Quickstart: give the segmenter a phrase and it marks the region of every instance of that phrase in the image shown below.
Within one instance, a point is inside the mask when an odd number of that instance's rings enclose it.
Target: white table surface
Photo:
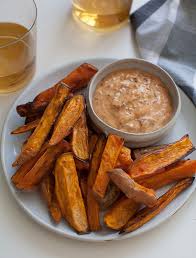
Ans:
[[[117,242],[95,243],[89,243],[70,240],[59,236],[46,230],[31,220],[18,206],[9,191],[2,173],[0,173],[0,258],[30,258],[34,257],[39,258],[60,258],[64,257],[81,258],[110,258],[125,258],[132,257],[137,258],[141,257],[150,258],[191,258],[196,257],[196,193],[194,193],[184,207],[168,221],[155,229],[141,236],[132,239]],[[72,19],[70,11],[70,0],[37,0],[38,12],[38,33],[37,72],[35,78],[51,69],[79,58],[110,57],[116,57],[121,58],[138,56],[130,27],[128,24],[119,30],[108,33],[98,33],[84,30],[77,25]],[[2,129],[3,123],[7,113],[13,102],[20,93],[19,92],[6,96],[0,96],[0,128]],[[135,0],[134,4],[134,8],[146,1],[144,0]]]

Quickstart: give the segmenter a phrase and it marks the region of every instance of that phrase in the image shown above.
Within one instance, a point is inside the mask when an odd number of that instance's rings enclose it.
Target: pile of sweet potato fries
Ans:
[[[17,106],[17,111],[20,116],[25,118],[25,124],[14,130],[12,134],[31,132],[23,146],[20,153],[13,165],[19,167],[11,179],[16,188],[25,191],[40,188],[48,207],[49,212],[54,222],[59,223],[63,217],[77,233],[84,233],[101,230],[100,214],[101,210],[105,210],[104,221],[105,225],[111,229],[122,232],[131,232],[139,228],[160,213],[171,201],[192,184],[196,170],[196,160],[181,160],[193,151],[194,147],[188,135],[173,143],[166,145],[131,150],[124,146],[124,140],[116,135],[110,135],[106,138],[103,134],[94,131],[87,116],[84,96],[76,92],[86,86],[98,70],[93,65],[83,63],[54,86],[42,92],[31,102]],[[154,191],[171,183],[175,183],[165,194],[158,198]]]

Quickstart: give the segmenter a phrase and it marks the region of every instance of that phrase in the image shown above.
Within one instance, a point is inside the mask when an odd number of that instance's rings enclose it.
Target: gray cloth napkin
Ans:
[[[135,33],[136,40],[142,58],[146,59],[161,66],[172,75],[179,87],[181,87],[196,105],[196,0],[151,0],[134,12],[131,16],[131,20]]]

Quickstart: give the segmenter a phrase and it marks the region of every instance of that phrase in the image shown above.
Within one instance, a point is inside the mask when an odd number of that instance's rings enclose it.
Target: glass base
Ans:
[[[26,71],[21,72],[21,76],[15,78],[17,78],[14,82],[13,77],[14,77],[12,74],[12,77],[10,81],[12,81],[12,84],[8,84],[9,80],[8,81],[5,77],[0,79],[1,84],[0,85],[0,95],[5,95],[10,93],[15,92],[21,89],[26,87],[31,80],[33,79],[35,72],[36,69],[35,68],[36,64],[35,66],[35,60],[27,70],[26,68]],[[4,80],[4,84],[3,82]]]
[[[118,13],[114,15],[97,15],[88,13],[75,8],[73,8],[72,12],[73,16],[76,21],[77,22],[85,28],[88,29],[96,31],[109,31],[118,29],[129,22],[128,21],[129,16],[127,12],[125,13]]]

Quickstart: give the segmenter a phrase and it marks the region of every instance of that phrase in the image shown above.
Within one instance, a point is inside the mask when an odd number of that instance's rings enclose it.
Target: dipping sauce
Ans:
[[[151,132],[161,128],[171,119],[173,112],[172,101],[168,91],[163,82],[156,76],[138,69],[127,69],[113,72],[105,77],[97,86],[93,98],[93,107],[96,114],[106,123],[112,127],[125,132],[134,133],[142,133]]]

